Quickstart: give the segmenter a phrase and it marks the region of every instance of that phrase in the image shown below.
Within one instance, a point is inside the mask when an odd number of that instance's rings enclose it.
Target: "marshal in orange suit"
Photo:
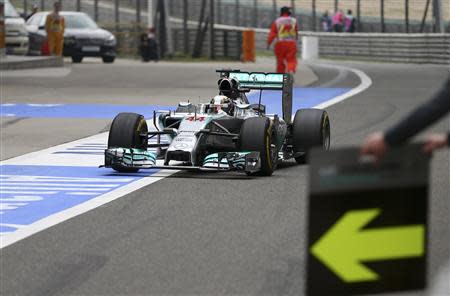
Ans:
[[[272,42],[276,39],[274,51],[277,59],[277,73],[295,73],[297,66],[297,51],[298,29],[297,20],[291,16],[291,12],[289,7],[283,7],[281,10],[280,17],[275,20],[271,27],[267,42],[267,48],[269,49]]]
[[[64,18],[59,13],[61,9],[61,5],[60,2],[54,2],[54,9],[52,13],[48,14],[46,20],[45,24],[45,28],[47,35],[49,50],[52,55],[62,56],[63,50],[64,38],[65,22]]]

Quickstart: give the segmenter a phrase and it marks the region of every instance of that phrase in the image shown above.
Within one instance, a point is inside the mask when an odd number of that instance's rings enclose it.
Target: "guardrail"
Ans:
[[[318,37],[319,41],[319,57],[352,59],[357,60],[366,60],[386,62],[419,63],[442,64],[450,64],[450,34],[437,34],[433,33],[421,34],[407,34],[397,33],[393,34],[383,33],[329,33],[307,32],[300,32],[300,36],[309,36]],[[266,41],[269,30],[265,29],[255,29],[255,33],[256,51],[262,51],[266,50]],[[244,30],[249,28],[221,25],[217,25],[223,30]],[[301,39],[299,42],[299,51],[301,51]]]
[[[303,32],[301,36],[311,36],[318,37],[319,41],[319,56],[337,58],[341,57],[359,60],[367,60],[387,62],[420,63],[441,64],[450,64],[450,34],[392,34],[370,33],[344,34],[332,33],[321,33]]]

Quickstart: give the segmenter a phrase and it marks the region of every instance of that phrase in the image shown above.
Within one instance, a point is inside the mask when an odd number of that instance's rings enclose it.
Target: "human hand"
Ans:
[[[385,142],[384,135],[382,132],[375,132],[366,137],[365,141],[361,147],[361,154],[364,155],[372,155],[374,156],[376,161],[380,161],[379,160],[386,152],[389,148],[388,144]]]
[[[448,136],[445,134],[430,134],[426,139],[424,144],[423,149],[426,153],[430,153],[434,151],[435,150],[442,148],[448,145]]]

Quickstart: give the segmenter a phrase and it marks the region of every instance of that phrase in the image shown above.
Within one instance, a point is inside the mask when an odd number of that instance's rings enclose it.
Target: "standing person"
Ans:
[[[344,14],[342,10],[340,8],[334,15],[332,19],[333,31],[336,32],[342,32],[343,30],[344,18]]]
[[[32,6],[32,10],[31,10],[30,14],[27,15],[25,19],[27,21],[35,14],[38,12],[38,6],[37,4],[33,4]]]
[[[366,138],[364,143],[361,148],[362,154],[373,155],[378,159],[382,157],[387,150],[391,147],[399,146],[404,143],[410,138],[429,126],[447,114],[450,110],[450,77],[439,93],[430,101],[420,106],[408,116],[386,132],[377,132],[370,135]],[[423,150],[428,153],[440,148],[450,145],[450,133],[445,134],[430,134],[426,139]]]
[[[142,59],[142,61],[147,62],[151,60],[155,61],[156,62],[159,60],[158,47],[155,36],[155,29],[153,28],[149,28],[148,31],[141,34],[140,40],[141,42],[140,47],[140,51]]]
[[[62,56],[64,39],[65,22],[64,18],[59,13],[61,9],[61,5],[58,1],[54,3],[54,8],[53,12],[47,15],[45,24],[45,28],[47,35],[48,42],[50,54],[57,56]]]
[[[291,16],[291,11],[289,7],[282,7],[280,13],[280,17],[273,22],[267,41],[267,49],[269,49],[272,42],[276,39],[274,51],[277,59],[277,73],[295,73],[297,65],[297,51],[298,29],[297,20]]]
[[[331,32],[332,28],[331,21],[331,19],[328,13],[328,11],[325,11],[321,18],[321,25],[323,32]]]
[[[347,10],[347,14],[345,17],[345,32],[351,33],[355,32],[355,24],[356,20],[354,16],[352,14],[352,10],[350,9]]]

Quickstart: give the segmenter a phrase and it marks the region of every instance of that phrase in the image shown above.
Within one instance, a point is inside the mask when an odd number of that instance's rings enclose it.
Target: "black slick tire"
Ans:
[[[328,114],[325,110],[315,109],[298,109],[294,118],[292,134],[293,136],[292,140],[293,144],[294,153],[303,153],[299,156],[295,157],[296,163],[302,164],[306,162],[308,153],[311,148],[317,147],[321,147],[325,150],[328,150],[330,146],[330,122]]]
[[[140,135],[148,132],[148,128],[145,119],[142,115],[134,113],[120,113],[114,118],[109,132],[108,143],[108,149],[113,148],[126,148],[147,149],[148,141],[148,137]],[[137,172],[139,169],[132,169],[116,165],[113,165],[113,169],[120,172]]]
[[[253,117],[245,120],[242,125],[240,132],[240,151],[254,151],[260,153],[261,165],[261,170],[255,173],[248,175],[271,176],[276,167],[278,159],[278,152],[273,144],[276,138],[269,118],[263,117]]]

